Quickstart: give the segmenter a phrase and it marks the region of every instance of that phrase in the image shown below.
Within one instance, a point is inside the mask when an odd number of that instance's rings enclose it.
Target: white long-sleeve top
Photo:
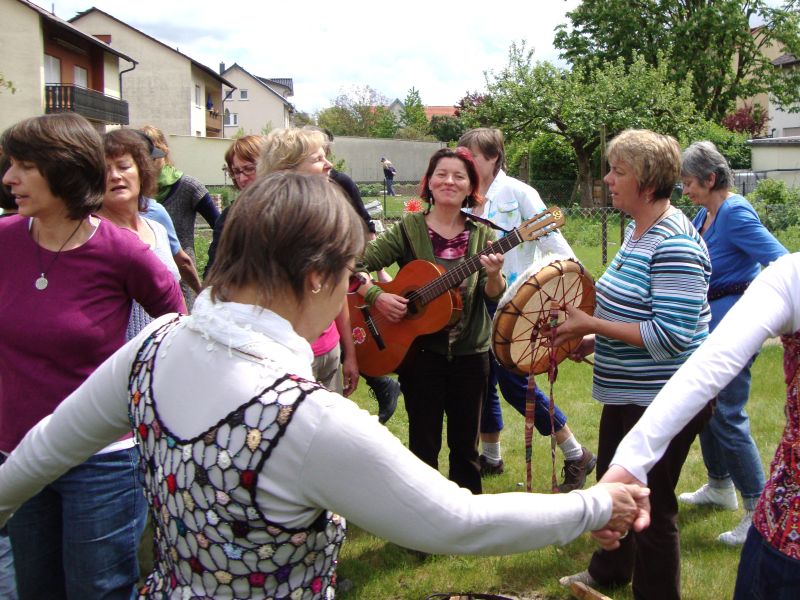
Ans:
[[[647,473],[662,456],[671,440],[691,419],[709,401],[734,378],[768,338],[800,331],[800,253],[793,253],[780,258],[762,272],[707,339],[672,377],[659,393],[635,426],[620,443],[612,463],[623,467],[641,481],[647,482]]]
[[[256,502],[267,517],[287,527],[307,527],[325,508],[335,512],[377,535],[404,546],[435,553],[497,554],[524,551],[553,543],[564,544],[584,532],[602,527],[611,517],[611,497],[605,490],[597,488],[557,495],[514,493],[474,496],[420,461],[371,415],[337,394],[322,389],[312,392],[297,409],[287,429],[259,476]],[[178,436],[188,439],[206,430],[272,383],[278,371],[311,379],[312,352],[308,343],[297,335],[286,320],[264,308],[232,303],[211,303],[207,291],[197,298],[193,315],[185,318],[166,337],[157,356],[152,384],[159,420]],[[171,317],[156,320],[97,369],[87,381],[28,433],[0,470],[0,524],[5,523],[16,507],[57,477],[130,429],[128,385],[131,365],[143,339]]]

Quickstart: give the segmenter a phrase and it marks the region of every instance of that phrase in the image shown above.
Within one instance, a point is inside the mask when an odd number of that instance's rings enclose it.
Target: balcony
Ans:
[[[128,102],[108,96],[94,90],[72,85],[48,84],[45,88],[45,113],[73,112],[81,115],[92,121],[113,124],[127,125],[129,121]]]
[[[206,137],[222,137],[222,115],[218,112],[212,109],[206,110]]]

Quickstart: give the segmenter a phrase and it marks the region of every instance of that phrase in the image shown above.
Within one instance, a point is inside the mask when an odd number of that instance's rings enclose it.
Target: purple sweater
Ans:
[[[0,451],[10,452],[33,425],[50,413],[104,361],[123,344],[133,298],[155,317],[171,312],[185,312],[185,306],[175,278],[151,250],[132,233],[101,219],[93,236],[77,249],[62,252],[56,260],[56,253],[37,247],[29,233],[29,218],[10,217],[0,220],[0,386]],[[34,282],[41,272],[40,262],[47,270],[48,287],[42,291],[35,289]]]

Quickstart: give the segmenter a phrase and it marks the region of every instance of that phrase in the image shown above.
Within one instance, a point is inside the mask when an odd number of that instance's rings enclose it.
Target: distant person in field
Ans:
[[[389,160],[384,157],[381,157],[380,161],[382,165],[386,189],[386,193],[391,196],[396,196],[393,186],[394,178],[397,173],[397,170]]]

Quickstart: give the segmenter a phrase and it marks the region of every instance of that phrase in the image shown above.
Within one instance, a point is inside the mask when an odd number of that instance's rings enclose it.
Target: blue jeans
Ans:
[[[11,543],[6,526],[0,532],[0,599],[5,600],[17,600],[18,597],[16,587],[14,564]],[[0,452],[0,465],[4,463],[7,457]]]
[[[138,450],[131,448],[94,456],[63,475],[25,503],[9,521],[8,528],[13,546],[19,596],[22,600],[56,599],[129,600],[134,594],[139,575],[137,549],[146,521],[147,507],[139,479]]]
[[[483,407],[481,416],[480,433],[494,433],[502,431],[504,425],[497,388],[498,384],[505,400],[524,417],[528,382],[528,378],[505,369],[490,355],[490,369],[487,394]],[[534,399],[535,403],[534,424],[539,433],[544,436],[550,435],[551,429],[549,410],[550,400],[534,383]],[[555,405],[554,410],[554,419],[556,432],[560,430],[565,426],[567,419],[561,410]],[[486,306],[490,319],[493,319],[497,307],[496,303],[486,301]]]
[[[755,528],[751,526],[741,554],[733,600],[795,600],[800,597],[800,562],[783,554],[769,544]]]
[[[751,379],[750,369],[756,357],[755,355],[734,379],[718,394],[712,418],[700,434],[701,447],[704,461],[709,477],[715,479],[730,479],[742,495],[746,509],[753,510],[765,486],[765,477],[757,448],[750,434],[749,418],[745,410],[745,406],[749,398]]]

